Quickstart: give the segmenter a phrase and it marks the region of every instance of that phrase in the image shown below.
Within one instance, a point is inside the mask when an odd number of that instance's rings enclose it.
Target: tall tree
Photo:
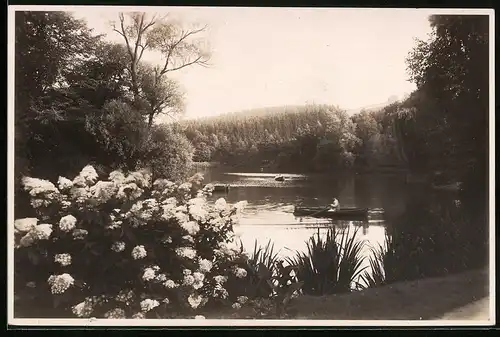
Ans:
[[[119,23],[113,23],[113,30],[123,37],[129,56],[129,69],[131,80],[131,87],[134,97],[134,103],[140,108],[154,101],[154,106],[150,106],[146,109],[150,127],[155,116],[165,111],[163,105],[169,108],[169,98],[179,98],[178,87],[168,79],[169,74],[193,65],[207,66],[211,55],[205,45],[205,40],[197,38],[207,27],[185,29],[178,21],[155,15],[150,17],[145,13],[137,12],[119,13]],[[147,77],[148,88],[145,93],[141,85],[141,70],[140,63],[146,50],[159,52],[162,57],[162,64],[152,69],[146,70],[150,73],[142,76]],[[160,95],[151,100],[152,93]],[[158,92],[172,90],[171,93]],[[157,102],[164,102],[162,105]]]
[[[456,171],[456,176],[463,176],[468,171],[481,171],[483,183],[485,183],[488,142],[489,73],[494,70],[489,69],[489,17],[482,15],[435,15],[430,17],[430,23],[433,29],[431,37],[428,41],[419,41],[407,60],[410,79],[417,84],[418,90],[423,93],[435,108],[430,110],[417,107],[419,116],[433,114],[432,118],[439,127],[439,132],[435,132],[435,146],[441,149],[440,153],[434,153],[434,156],[446,156]]]

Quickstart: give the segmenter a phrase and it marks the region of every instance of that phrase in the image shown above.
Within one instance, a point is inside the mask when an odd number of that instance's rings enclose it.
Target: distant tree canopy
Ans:
[[[218,161],[234,164],[262,166],[270,163],[276,167],[296,170],[321,171],[352,167],[369,168],[384,166],[404,167],[417,172],[445,171],[450,180],[466,180],[472,172],[481,172],[483,185],[486,177],[488,120],[488,82],[489,78],[488,57],[488,16],[455,15],[431,16],[430,21],[433,31],[429,41],[419,41],[407,57],[409,79],[417,84],[417,90],[401,102],[392,98],[390,104],[375,111],[363,111],[349,118],[341,109],[325,105],[263,109],[184,122],[185,134],[195,147],[195,161]]]
[[[116,169],[134,170],[139,165],[151,167],[157,177],[177,178],[185,173],[192,160],[193,149],[181,131],[170,127],[156,127],[153,122],[161,114],[183,114],[184,94],[177,82],[167,76],[171,71],[199,63],[204,63],[206,59],[191,62],[187,58],[200,52],[205,58],[204,52],[194,47],[203,40],[191,41],[195,32],[187,35],[179,23],[162,21],[151,26],[151,32],[145,32],[142,13],[121,15],[123,31],[127,38],[122,45],[108,42],[88,28],[85,22],[74,18],[69,12],[56,12],[25,11],[15,13],[15,122],[16,142],[15,147],[16,185],[22,176],[29,174],[42,178],[57,179],[58,174],[73,176],[86,164],[92,163],[105,172]],[[141,61],[143,50],[152,48],[166,54],[168,60],[163,68],[154,67]],[[131,18],[131,22],[124,19]]]

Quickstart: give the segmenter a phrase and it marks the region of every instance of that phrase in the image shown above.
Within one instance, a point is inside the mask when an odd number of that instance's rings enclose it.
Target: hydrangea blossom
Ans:
[[[199,264],[199,268],[200,272],[205,273],[206,273],[210,272],[213,266],[212,262],[206,259],[200,259]]]
[[[237,310],[241,309],[241,304],[237,302],[236,302],[232,304],[232,308]]]
[[[181,224],[181,227],[191,235],[195,235],[199,232],[200,228],[197,222],[193,221],[189,221]]]
[[[135,183],[127,183],[129,184],[122,185],[120,186],[116,195],[117,198],[121,200],[135,200],[141,196],[143,192],[143,190],[138,187]]]
[[[75,229],[77,220],[73,215],[66,215],[60,219],[59,226],[60,229],[64,232],[69,232]]]
[[[23,218],[21,219],[16,219],[14,225],[16,231],[25,233],[30,231],[34,229],[38,222],[38,218]]]
[[[204,299],[201,295],[197,294],[191,294],[190,296],[189,294],[188,301],[189,305],[194,309],[198,308],[202,303],[204,300]]]
[[[58,181],[58,188],[62,191],[71,189],[73,186],[73,182],[70,180],[64,177],[59,176]]]
[[[165,282],[167,279],[166,275],[163,273],[156,275],[155,280],[159,282]]]
[[[98,175],[96,171],[93,166],[89,165],[86,165],[81,171],[77,177],[73,180],[73,184],[77,186],[83,187],[93,185],[98,178]]]
[[[248,301],[248,297],[246,296],[238,296],[237,298],[237,302],[243,305],[244,304]]]
[[[178,287],[178,283],[177,285],[173,280],[168,280],[163,283],[163,284],[166,288],[171,289],[177,288]]]
[[[116,170],[114,171],[113,171],[109,174],[108,179],[116,184],[120,184],[125,180],[125,176],[124,175],[121,171]]]
[[[88,235],[88,231],[84,229],[74,229],[72,235],[73,235],[73,239],[77,240],[81,240],[86,238],[85,237]]]
[[[218,276],[214,276],[214,279],[217,284],[225,284],[223,283],[227,282],[228,278],[227,276],[217,275]]]
[[[137,312],[139,313],[135,313],[132,317],[134,319],[145,319],[145,314],[142,312]]]
[[[205,278],[205,275],[202,273],[198,272],[194,272],[193,275],[194,278],[196,282],[203,282]]]
[[[169,236],[165,236],[167,237],[164,237],[161,241],[164,245],[169,244],[171,244],[173,242],[171,237]]]
[[[147,256],[147,252],[142,244],[138,246],[134,247],[131,254],[132,254],[132,257],[136,260],[145,258]]]
[[[194,284],[195,282],[194,276],[192,275],[185,275],[183,279],[183,285],[190,286]]]
[[[74,280],[72,276],[66,273],[65,273],[61,275],[53,275],[49,277],[48,282],[48,283],[51,287],[51,292],[54,294],[62,294],[74,284]]]
[[[194,238],[190,235],[186,235],[182,237],[183,240],[189,243],[194,243]]]
[[[203,287],[204,283],[202,282],[195,281],[192,285],[192,287],[196,290],[201,289]]]
[[[30,196],[34,197],[36,196],[43,195],[47,197],[51,197],[55,194],[59,193],[59,191],[53,183],[47,180],[29,177],[25,177],[21,180],[25,190],[29,192]]]
[[[190,259],[194,259],[195,258],[197,253],[193,248],[189,247],[180,247],[175,250],[176,254],[181,257]]]
[[[131,301],[134,296],[134,292],[131,290],[123,290],[119,292],[119,293],[115,298],[116,301],[126,303],[126,304],[130,301]]]
[[[82,318],[86,318],[90,317],[94,310],[93,300],[92,302],[90,299],[86,299],[86,300],[72,307],[72,311],[75,316]]]
[[[189,213],[194,220],[199,221],[205,221],[208,216],[208,212],[205,208],[203,204],[201,202],[197,202],[192,204],[189,206]],[[191,199],[194,200],[199,199],[204,201],[203,199],[199,198],[194,198],[196,199]]]
[[[213,296],[216,298],[227,299],[229,296],[227,289],[223,288],[220,284],[216,284],[216,285],[213,292]]]
[[[156,300],[148,299],[146,299],[140,302],[141,311],[142,310],[143,312],[147,312],[151,310],[160,305],[160,303]]]
[[[104,317],[110,319],[122,319],[126,318],[125,312],[123,309],[119,308],[116,308],[109,311],[104,314]]]
[[[195,319],[205,319],[205,316],[201,315],[197,315],[196,314]]]
[[[241,268],[235,268],[235,269],[234,273],[237,278],[245,278],[247,275],[247,271],[245,269]]]
[[[220,211],[224,211],[228,209],[228,204],[227,204],[225,199],[224,198],[221,198],[217,199],[214,205],[216,210],[220,212]]]
[[[177,211],[174,215],[174,216],[177,220],[179,224],[180,222],[181,224],[189,221],[189,216],[186,214],[182,212]]]
[[[54,261],[57,263],[61,264],[61,266],[66,266],[71,265],[72,261],[71,255],[66,253],[62,253],[64,254],[56,254],[54,258]]]
[[[111,249],[115,252],[120,252],[124,251],[126,246],[124,241],[117,241],[112,244]]]
[[[28,233],[36,240],[47,240],[50,238],[52,231],[52,225],[50,224],[39,224],[41,225],[37,225]]]
[[[100,201],[98,202],[104,203],[111,199],[116,194],[118,187],[112,182],[98,181],[96,184],[89,189],[90,197],[95,200]]]
[[[144,271],[142,278],[145,281],[150,281],[154,279],[155,279],[156,273],[155,275],[155,270],[151,268],[146,268]]]

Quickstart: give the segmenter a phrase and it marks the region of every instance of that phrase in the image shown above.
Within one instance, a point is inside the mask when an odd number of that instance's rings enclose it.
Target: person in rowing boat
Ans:
[[[333,211],[337,211],[340,207],[339,202],[337,199],[338,198],[333,198],[333,201],[330,205],[330,206],[329,210]]]

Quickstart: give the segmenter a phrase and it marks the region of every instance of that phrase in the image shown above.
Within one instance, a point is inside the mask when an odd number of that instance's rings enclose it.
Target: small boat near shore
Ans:
[[[215,186],[214,184],[214,188],[213,192],[216,193],[228,193],[230,188],[230,185],[228,184],[216,184]]]
[[[285,181],[285,177],[283,175],[279,174],[280,175],[276,175],[274,178],[275,181],[281,181],[279,182]]]
[[[327,209],[327,207],[295,207],[293,214],[297,217],[307,217],[305,216],[320,218],[345,219],[364,219],[368,218],[372,214],[379,214],[383,213],[383,210],[379,209],[360,208],[352,207],[347,207],[336,210]]]

